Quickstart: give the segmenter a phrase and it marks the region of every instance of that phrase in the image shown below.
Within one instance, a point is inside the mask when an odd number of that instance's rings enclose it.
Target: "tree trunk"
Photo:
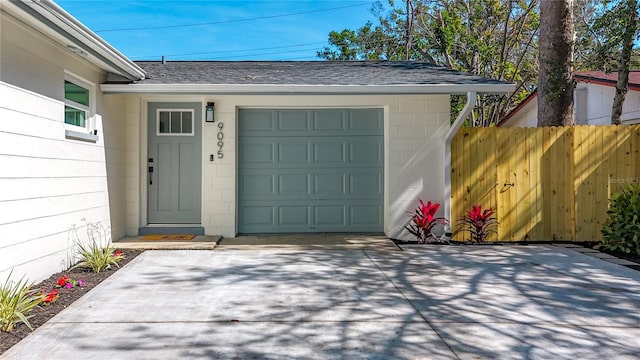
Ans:
[[[406,22],[407,20],[406,29],[406,59],[407,61],[411,60],[412,40],[414,14],[413,13],[413,8],[411,0],[406,0]]]
[[[626,22],[626,28],[623,35],[623,40],[622,49],[615,94],[612,108],[611,123],[617,125],[621,125],[621,115],[626,94],[628,90],[628,81],[630,66],[631,55],[638,26],[637,0],[627,0],[626,12],[629,17]]]
[[[574,87],[572,63],[574,30],[573,21],[573,0],[540,0],[540,15],[539,54],[540,72],[538,90],[538,126],[552,126],[573,125],[573,91]]]

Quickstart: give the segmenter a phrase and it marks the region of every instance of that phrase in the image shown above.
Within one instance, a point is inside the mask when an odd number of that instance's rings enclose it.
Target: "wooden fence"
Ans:
[[[491,240],[508,241],[537,241],[541,240],[594,241],[602,239],[600,231],[606,217],[609,198],[624,185],[640,181],[640,125],[625,125],[621,126],[586,126],[530,128],[462,128],[452,140],[452,161],[451,188],[453,224],[474,204],[480,204],[484,207],[495,207],[499,223],[498,234]],[[461,240],[463,235],[458,235],[456,239]]]

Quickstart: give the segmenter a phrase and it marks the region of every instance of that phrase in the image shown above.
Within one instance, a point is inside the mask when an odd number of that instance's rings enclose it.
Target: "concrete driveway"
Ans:
[[[551,246],[416,246],[402,252],[365,249],[333,250],[299,250],[285,249],[192,251],[186,250],[145,252],[2,356],[2,359],[437,359],[637,359],[640,352],[640,272],[584,255],[569,249]]]

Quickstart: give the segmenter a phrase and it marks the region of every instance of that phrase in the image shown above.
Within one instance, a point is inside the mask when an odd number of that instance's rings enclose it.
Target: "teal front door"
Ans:
[[[238,113],[238,233],[366,232],[383,232],[383,111],[379,109],[241,109]]]
[[[148,224],[201,224],[201,113],[202,103],[148,103],[148,153],[147,158]]]

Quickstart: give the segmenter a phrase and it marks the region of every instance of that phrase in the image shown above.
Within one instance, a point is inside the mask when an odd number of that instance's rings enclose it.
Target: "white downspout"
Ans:
[[[465,105],[462,110],[453,123],[447,133],[445,139],[445,172],[444,176],[445,181],[444,208],[445,218],[449,219],[450,222],[453,222],[451,210],[451,141],[462,125],[464,121],[470,114],[476,102],[477,94],[475,91],[467,92],[467,100]]]

